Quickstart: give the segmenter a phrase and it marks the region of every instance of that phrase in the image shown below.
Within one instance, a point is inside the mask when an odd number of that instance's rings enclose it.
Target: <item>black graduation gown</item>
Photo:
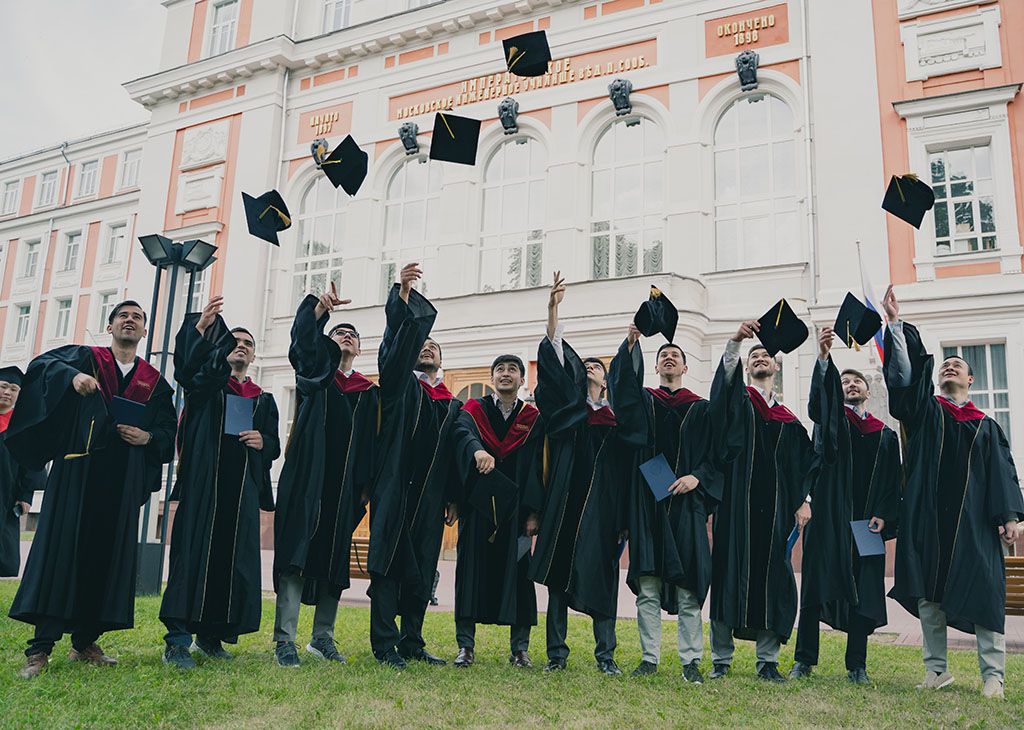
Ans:
[[[807,472],[810,466],[812,448],[806,429],[786,408],[777,405],[769,419],[761,415],[744,383],[742,362],[735,367],[730,378],[726,376],[724,364],[720,363],[713,382],[710,401],[713,425],[725,479],[722,502],[713,519],[711,618],[731,627],[736,638],[754,639],[760,630],[771,630],[785,643],[792,631],[797,611],[797,588],[785,542],[795,526],[794,515],[808,494]]]
[[[627,582],[633,592],[639,593],[639,577],[652,575],[662,578],[662,608],[671,614],[678,614],[677,586],[688,589],[703,604],[711,582],[712,566],[707,520],[721,502],[724,478],[717,464],[708,402],[683,389],[673,392],[643,388],[643,357],[638,345],[630,351],[624,340],[611,366],[610,381],[612,398],[617,412],[621,409],[620,403],[627,399],[640,401],[645,415],[645,443],[637,459],[640,464],[662,452],[678,477],[692,474],[699,479],[698,488],[686,494],[670,496],[658,503],[635,464],[629,475],[629,566]]]
[[[386,306],[387,326],[379,353],[380,393],[382,415],[378,454],[380,461],[371,503],[369,573],[394,577],[413,589],[424,602],[430,599],[443,535],[445,506],[456,498],[453,487],[451,434],[462,404],[443,387],[432,388],[411,373],[436,317],[436,309],[419,293],[413,290],[408,304],[402,300],[397,283],[391,291]]]
[[[625,512],[628,476],[634,450],[643,443],[647,430],[630,426],[643,418],[634,413],[631,425],[626,411],[630,406],[625,401],[613,412],[609,406],[596,411],[587,403],[588,387],[586,366],[567,342],[562,342],[564,365],[559,362],[552,343],[545,337],[538,349],[538,381],[535,391],[536,403],[543,417],[548,444],[548,468],[545,502],[538,536],[528,575],[533,581],[566,593],[568,606],[599,620],[616,617],[619,570],[618,535],[627,527]],[[639,411],[639,402],[632,403],[632,410]]]
[[[232,642],[240,635],[259,630],[262,607],[260,552],[260,509],[274,510],[269,468],[280,453],[277,406],[272,395],[249,384],[248,392],[259,393],[253,397],[253,428],[263,436],[263,448],[259,451],[242,445],[236,436],[224,434],[225,405],[231,371],[227,359],[237,342],[220,317],[201,335],[195,327],[201,313],[187,313],[175,342],[175,378],[185,390],[185,403],[178,436],[180,447],[177,477],[171,499],[178,501],[171,537],[168,581],[160,609],[161,621],[183,623],[190,632]]]
[[[6,431],[0,433],[0,576],[17,576],[20,566],[20,519],[13,513],[16,502],[31,503],[35,491],[44,489],[46,474],[44,469],[30,469],[21,465],[12,458],[6,446]]]
[[[1010,519],[1024,519],[1024,505],[1009,444],[999,425],[974,409],[943,405],[933,391],[933,357],[927,353],[917,329],[905,321],[903,325],[912,371],[910,384],[904,387],[893,386],[895,362],[891,331],[885,331],[885,373],[889,394],[890,413],[901,422],[906,438],[906,477],[897,542],[894,587],[889,594],[917,617],[919,598],[939,603],[951,627],[973,634],[977,625],[1003,634],[1005,627],[1005,577],[1002,544],[996,528]]]
[[[456,467],[462,488],[458,505],[460,518],[455,594],[455,619],[479,623],[524,626],[537,624],[536,594],[528,574],[529,555],[518,558],[517,543],[528,515],[540,511],[543,505],[543,462],[544,434],[542,425],[534,407],[520,401],[507,422],[489,395],[464,405],[458,417],[453,434]],[[478,475],[473,454],[481,448],[496,456],[496,469],[518,486],[509,517],[495,530],[490,515],[474,508],[469,499]],[[520,438],[518,446],[503,456],[492,446],[485,446],[489,438],[482,435],[480,427],[467,408],[477,408],[486,420],[485,429],[499,441]],[[532,423],[526,424],[532,415]]]
[[[859,420],[860,428],[851,423],[844,401],[840,374],[830,356],[825,374],[816,364],[810,392],[809,413],[815,424],[813,462],[810,470],[813,517],[804,530],[800,606],[821,606],[821,620],[836,629],[847,631],[851,609],[868,619],[872,629],[887,624],[884,581],[885,555],[859,557],[849,522],[877,517],[885,519],[884,540],[896,537],[902,477],[898,439],[894,431],[872,418]]]
[[[171,387],[146,363],[140,359],[126,377],[116,369],[117,395],[137,394],[144,379],[149,397],[145,401],[144,426],[153,436],[146,446],[130,446],[120,438],[106,416],[105,392],[81,397],[72,388],[73,377],[80,373],[98,376],[100,368],[90,346],[67,345],[39,355],[30,364],[5,441],[10,454],[24,466],[39,469],[52,460],[37,530],[9,616],[29,624],[52,620],[71,626],[92,626],[102,632],[133,627],[139,509],[160,486],[161,466],[172,459],[176,424]],[[88,441],[88,455],[69,459],[64,457],[84,453]]]
[[[297,574],[305,577],[302,601],[312,606],[328,595],[339,599],[342,591],[350,586],[349,567],[352,534],[366,512],[360,496],[371,491],[379,416],[379,388],[355,372],[345,380],[337,370],[342,356],[339,347],[322,332],[329,317],[315,318],[316,297],[308,294],[300,304],[292,327],[289,359],[296,374],[297,407],[279,480],[274,529],[274,582],[282,575]]]

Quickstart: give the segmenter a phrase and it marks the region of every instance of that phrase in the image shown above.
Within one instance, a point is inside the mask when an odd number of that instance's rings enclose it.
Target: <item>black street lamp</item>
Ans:
[[[151,322],[155,322],[163,271],[166,267],[171,272],[167,302],[163,318],[163,348],[155,354],[159,357],[158,369],[161,377],[165,376],[169,355],[170,336],[173,326],[176,289],[179,269],[184,269],[189,275],[186,309],[193,298],[196,274],[210,266],[215,260],[216,246],[197,239],[178,243],[157,233],[138,238],[147,259],[156,268],[152,302],[150,312]],[[156,595],[160,592],[166,543],[170,493],[173,482],[174,461],[167,465],[164,499],[164,515],[161,526],[159,543],[149,542],[146,538],[147,529],[139,543],[138,558],[137,592],[142,595]],[[151,501],[146,501],[143,514],[143,525],[148,528],[151,510]],[[153,354],[153,337],[148,337],[145,356],[148,362]],[[176,412],[180,412],[181,388],[176,385],[174,403]]]

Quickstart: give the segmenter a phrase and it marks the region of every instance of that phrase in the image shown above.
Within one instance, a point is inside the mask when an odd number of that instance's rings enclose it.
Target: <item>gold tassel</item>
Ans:
[[[68,454],[64,456],[64,460],[69,460],[91,455],[90,454],[91,442],[95,420],[96,419],[91,419],[84,453]]]
[[[447,128],[452,139],[455,139],[455,136],[448,123],[444,114],[439,113],[442,120]]]
[[[262,219],[270,210],[274,210],[278,215],[283,222],[286,228],[291,225],[291,219],[285,214],[273,205],[270,205],[260,214],[259,219]]]
[[[493,522],[495,526],[495,530],[488,539],[488,543],[493,543],[495,540],[497,532],[497,525],[498,521],[496,511],[496,500],[493,494],[491,499],[492,503],[492,508]]]
[[[513,60],[509,63],[509,71],[511,72],[514,67],[519,60],[527,53],[524,50],[518,57]],[[512,47],[510,50],[509,58],[518,50],[516,47]]]
[[[781,318],[785,301],[786,300],[782,299],[779,304],[779,309],[775,323],[776,329],[779,325]]]

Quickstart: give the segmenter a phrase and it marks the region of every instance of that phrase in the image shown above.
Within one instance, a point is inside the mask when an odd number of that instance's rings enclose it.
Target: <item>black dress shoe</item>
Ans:
[[[789,674],[789,679],[797,679],[809,677],[811,676],[813,667],[803,662],[798,661],[793,666]]]
[[[866,685],[870,684],[870,680],[866,672],[866,668],[860,668],[848,671],[848,678],[850,682],[860,685]]]
[[[555,659],[550,659],[545,667],[543,671],[548,672],[560,671],[566,669],[566,659],[562,658],[557,658]]]
[[[424,649],[420,648],[409,654],[402,653],[401,655],[404,659],[412,661],[420,661],[432,666],[439,666],[446,665],[446,660],[431,654]]]
[[[608,676],[622,676],[622,671],[618,666],[614,659],[607,659],[605,660],[601,660],[597,662],[597,667],[599,671]]]
[[[393,647],[376,658],[381,665],[390,667],[397,670],[401,670],[407,668],[407,663],[397,651]]]
[[[786,679],[778,672],[777,663],[765,663],[757,673],[759,678],[775,683],[785,683]]]
[[[709,678],[713,680],[723,678],[729,673],[730,664],[722,663],[714,663],[711,673],[709,674]]]
[[[474,664],[475,658],[473,648],[462,647],[459,651],[454,661],[454,666],[457,668],[465,668]]]
[[[635,678],[645,676],[653,675],[657,673],[657,664],[646,661],[642,661],[631,674],[631,677]]]
[[[523,650],[511,654],[509,660],[512,665],[521,668],[532,668],[532,662],[527,651]]]

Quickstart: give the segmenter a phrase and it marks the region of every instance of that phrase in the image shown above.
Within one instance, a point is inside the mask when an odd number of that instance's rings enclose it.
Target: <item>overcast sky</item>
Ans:
[[[0,159],[149,119],[148,111],[130,99],[121,84],[157,70],[162,41],[165,10],[159,0],[0,0],[0,47],[4,59],[0,82]]]

